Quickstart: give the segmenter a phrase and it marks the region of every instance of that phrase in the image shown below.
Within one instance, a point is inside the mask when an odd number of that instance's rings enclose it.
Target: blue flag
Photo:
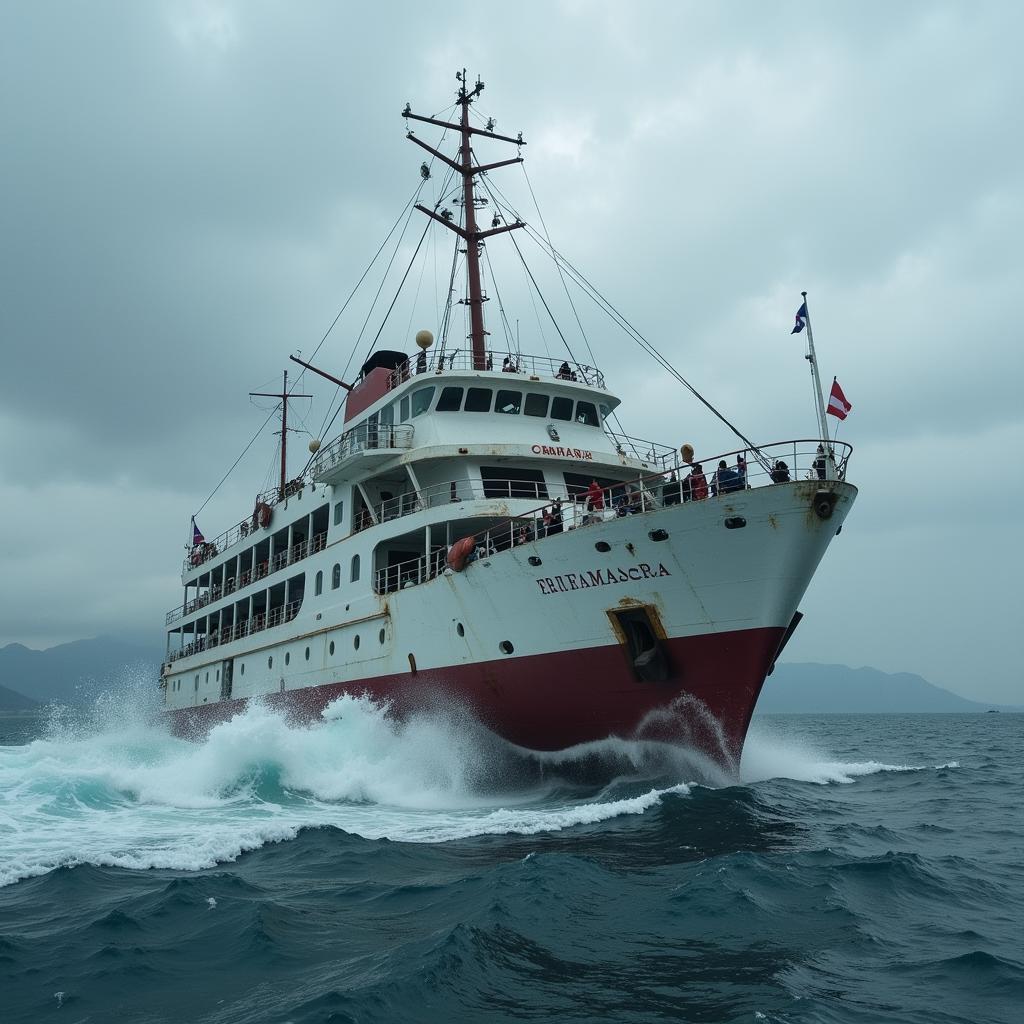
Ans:
[[[791,333],[792,334],[800,333],[806,325],[807,311],[806,302],[804,302],[796,314],[795,325]]]

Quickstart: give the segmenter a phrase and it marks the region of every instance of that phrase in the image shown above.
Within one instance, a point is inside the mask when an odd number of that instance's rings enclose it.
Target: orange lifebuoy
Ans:
[[[264,528],[268,526],[271,520],[272,514],[272,509],[268,504],[264,503],[257,504],[257,514],[259,525]]]
[[[471,536],[460,539],[451,546],[447,556],[447,562],[452,569],[458,572],[463,570],[470,554],[475,550],[476,544],[475,539]]]

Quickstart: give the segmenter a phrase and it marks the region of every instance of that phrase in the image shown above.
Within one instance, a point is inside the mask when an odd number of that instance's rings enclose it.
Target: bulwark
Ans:
[[[670,571],[661,563],[655,568],[648,563],[639,563],[634,566],[591,570],[548,577],[541,577],[536,580],[542,594],[546,596],[607,585],[671,575]]]

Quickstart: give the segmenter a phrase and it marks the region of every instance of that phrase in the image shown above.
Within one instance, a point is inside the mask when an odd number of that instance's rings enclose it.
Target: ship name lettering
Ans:
[[[578,461],[593,461],[593,452],[588,450],[583,450],[576,448],[568,448],[561,446],[555,446],[535,444],[531,447],[532,453],[536,455],[547,455],[563,457],[574,459]]]
[[[581,571],[552,577],[541,577],[536,580],[542,595],[546,596],[594,587],[673,575],[661,562],[655,569],[650,563],[639,563],[634,566]]]

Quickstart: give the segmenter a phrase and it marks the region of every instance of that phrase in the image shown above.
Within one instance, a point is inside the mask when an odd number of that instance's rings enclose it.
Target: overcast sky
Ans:
[[[277,2],[0,3],[0,339],[0,640],[38,647],[106,632],[159,642],[164,612],[180,601],[180,562],[189,522],[271,409],[246,393],[276,388],[290,352],[312,352],[417,185],[423,152],[404,140],[403,104],[430,115],[451,105],[462,65],[487,83],[478,108],[504,133],[524,132],[527,171],[552,240],[701,391],[760,442],[816,433],[803,339],[789,334],[802,289],[808,291],[823,379],[837,375],[855,409],[838,434],[856,447],[849,474],[861,496],[802,604],[806,617],[786,657],[914,672],[979,700],[1024,702],[1020,656],[1022,554],[1013,523],[1023,520],[1020,303],[1024,295],[1021,41],[1024,6],[1016,2],[376,4]],[[581,320],[630,433],[712,453],[736,447],[727,432],[585,303]],[[380,345],[407,350],[418,327],[437,328],[436,282],[444,283],[449,250],[430,232],[405,305],[397,307]],[[243,517],[272,475],[275,437],[265,433],[198,518],[209,537]],[[494,239],[495,284],[527,352],[562,354],[548,325],[542,337],[513,251]],[[376,283],[348,308],[317,358],[336,373],[362,358],[372,333],[359,336]],[[306,378],[315,400],[295,404],[299,423],[316,435],[334,389]],[[533,225],[541,226],[521,170],[491,175]],[[404,270],[423,225],[414,221],[395,261]],[[561,323],[581,360],[586,353],[570,311]],[[562,288],[534,255],[554,305]],[[513,155],[492,144],[487,160]]]

